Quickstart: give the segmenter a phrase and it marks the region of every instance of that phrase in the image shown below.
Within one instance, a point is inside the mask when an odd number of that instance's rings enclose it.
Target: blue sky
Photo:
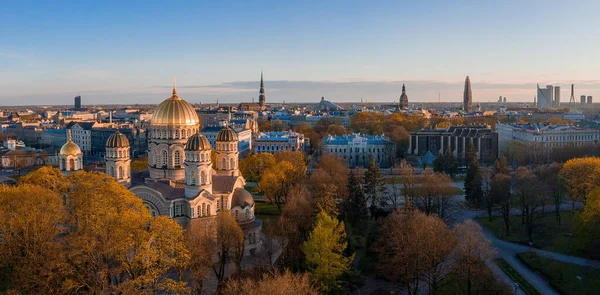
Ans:
[[[440,92],[443,101],[460,101],[464,76],[470,75],[475,101],[493,101],[501,94],[513,101],[531,101],[535,92],[535,84],[555,83],[563,87],[562,100],[568,99],[568,84],[576,83],[576,96],[583,94],[600,97],[599,58],[600,18],[596,17],[600,6],[599,1],[479,1],[180,1],[0,1],[0,105],[71,103],[74,95],[81,94],[85,104],[116,103],[157,103],[169,96],[172,76],[177,75],[179,93],[190,102],[228,102],[249,101],[258,95],[258,83],[261,67],[265,72],[268,101],[317,101],[322,95],[334,101],[393,101],[399,97],[402,82],[406,82],[410,101],[436,101]]]

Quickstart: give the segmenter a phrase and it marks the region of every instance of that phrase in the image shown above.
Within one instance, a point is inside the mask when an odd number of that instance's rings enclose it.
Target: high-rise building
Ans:
[[[399,100],[399,109],[403,110],[408,108],[408,98],[406,94],[406,89],[404,84],[403,83],[402,89],[402,93]]]
[[[261,80],[260,85],[259,100],[259,104],[263,110],[265,106],[266,108],[266,99],[264,87],[263,74],[261,70]]]
[[[555,86],[554,89],[554,105],[555,107],[559,107],[560,105],[560,88],[559,86]]]
[[[74,98],[74,106],[75,110],[80,110],[81,108],[81,96],[77,96],[75,97]]]
[[[580,103],[583,104],[587,103],[586,102],[586,97],[585,95],[581,95],[580,99]]]
[[[463,110],[468,113],[472,112],[472,94],[470,81],[469,76],[467,76],[465,82],[463,100]]]
[[[554,87],[551,85],[547,85],[545,89],[541,89],[538,83],[537,88],[537,104],[536,104],[539,109],[547,109],[553,106],[554,100],[553,101]]]
[[[587,96],[587,104],[592,104],[593,100],[593,97],[591,96]]]

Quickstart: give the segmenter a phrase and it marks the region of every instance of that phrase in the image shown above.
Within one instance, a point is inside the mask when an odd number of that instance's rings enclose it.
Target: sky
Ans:
[[[497,100],[498,96],[506,96],[508,101],[533,101],[537,85],[555,84],[562,87],[561,100],[568,101],[570,84],[575,83],[575,97],[585,94],[600,98],[600,18],[596,16],[600,8],[600,1],[532,1],[308,1],[0,1],[0,105],[44,105],[71,104],[75,95],[82,95],[83,104],[147,104],[158,103],[170,96],[173,76],[177,76],[177,89],[181,97],[192,103],[235,102],[257,100],[260,72],[264,71],[267,102],[316,102],[323,96],[335,102],[388,102],[397,101],[405,82],[410,102],[439,101],[461,101],[465,76],[470,75],[474,101],[484,102]]]

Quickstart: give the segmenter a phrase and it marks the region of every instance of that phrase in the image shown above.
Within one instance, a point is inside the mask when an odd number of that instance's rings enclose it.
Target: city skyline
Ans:
[[[183,3],[172,5],[159,2],[147,2],[143,6],[132,3],[107,2],[102,4],[70,2],[56,4],[8,2],[0,14],[0,105],[68,104],[74,96],[81,95],[84,104],[119,103],[158,103],[168,96],[170,77],[178,75],[182,96],[192,102],[235,102],[257,100],[261,68],[265,73],[265,86],[270,102],[316,102],[322,96],[337,102],[359,102],[361,97],[368,101],[393,102],[400,96],[402,83],[407,85],[412,102],[438,101],[438,92],[444,102],[461,102],[463,78],[468,75],[472,78],[473,102],[495,101],[500,94],[510,101],[533,102],[537,83],[562,86],[563,91],[574,82],[576,94],[597,96],[600,91],[600,81],[595,76],[600,64],[595,58],[595,30],[599,21],[594,14],[600,3],[580,1],[572,5],[548,5],[548,1],[509,1],[500,7],[491,2],[386,3],[330,2],[312,5],[266,1],[259,3]]]

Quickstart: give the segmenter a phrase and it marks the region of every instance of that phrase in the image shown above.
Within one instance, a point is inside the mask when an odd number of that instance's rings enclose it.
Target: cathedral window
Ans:
[[[224,157],[222,160],[222,166],[221,168],[225,170],[227,170],[226,163],[227,165],[226,160]]]
[[[201,171],[201,184],[207,184],[207,180],[206,173],[205,171]]]
[[[230,161],[230,169],[235,169],[235,163],[233,158],[231,158]]]
[[[195,185],[196,183],[196,176],[197,178],[196,171],[194,170],[191,171],[190,181],[191,185]]]
[[[211,216],[211,206],[209,203],[207,206],[207,216]]]
[[[114,167],[111,166],[109,169],[109,176],[114,177],[115,175],[115,171]]]
[[[202,207],[202,216],[205,216],[206,212],[205,214],[206,206],[203,202]]]
[[[174,165],[177,167],[179,167],[181,164],[181,158],[180,153],[179,151],[175,151],[174,154],[174,163],[175,161]]]
[[[118,168],[118,172],[117,179],[122,179],[123,177],[123,167],[121,166],[119,167]]]
[[[202,217],[200,216],[201,210],[201,206],[199,205],[197,206],[196,217]]]
[[[175,131],[175,138],[179,138],[179,131],[177,128]]]
[[[217,205],[217,211],[221,210],[220,209],[220,204],[221,200],[219,198],[216,203]]]
[[[168,160],[168,155],[166,150],[163,150],[162,153],[162,164],[163,166],[167,166]]]
[[[69,166],[67,170],[70,171],[77,169],[75,167],[75,163],[74,159],[70,159],[69,162]]]

